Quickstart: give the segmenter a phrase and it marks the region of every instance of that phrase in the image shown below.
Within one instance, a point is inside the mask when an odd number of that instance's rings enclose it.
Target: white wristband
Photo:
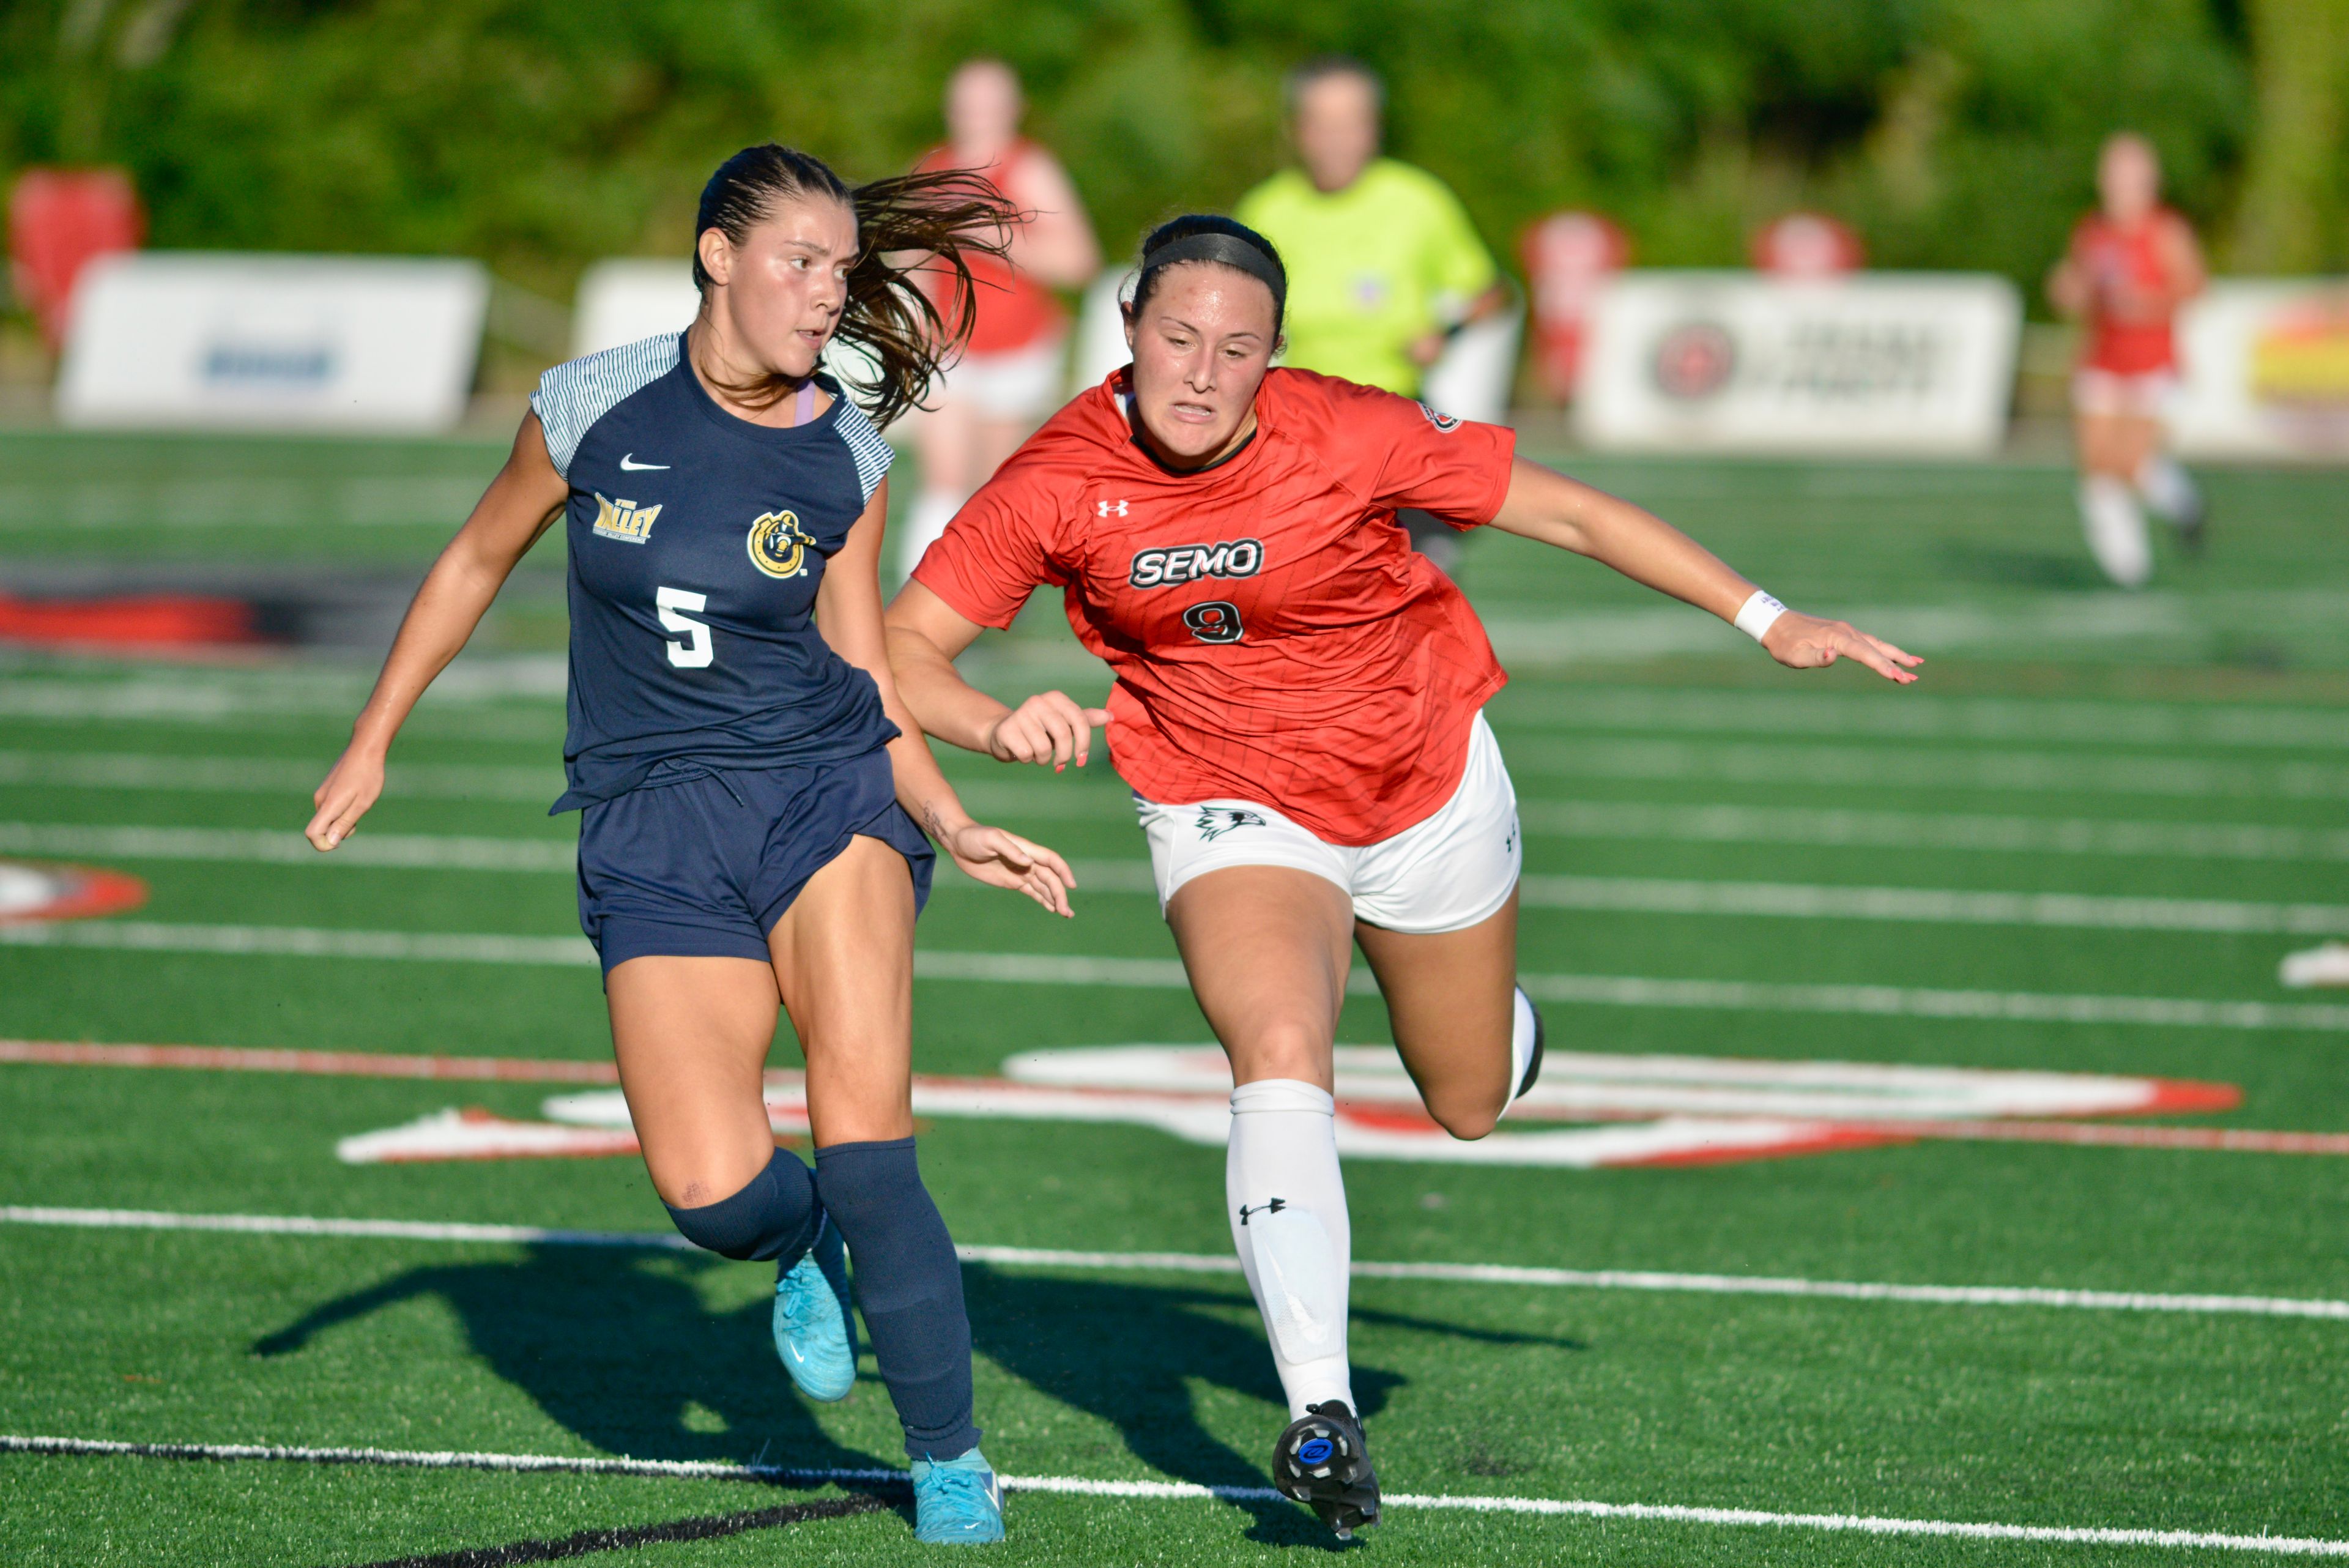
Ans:
[[[1765,591],[1756,589],[1734,616],[1733,625],[1759,644],[1774,623],[1785,610],[1785,607]]]

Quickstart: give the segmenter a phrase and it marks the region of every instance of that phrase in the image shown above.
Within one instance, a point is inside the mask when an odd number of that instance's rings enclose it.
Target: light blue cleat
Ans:
[[[916,1511],[916,1537],[922,1543],[990,1543],[1004,1541],[1001,1485],[979,1450],[975,1448],[960,1457],[947,1461],[915,1460],[911,1468]]]
[[[842,1239],[826,1215],[815,1243],[778,1281],[772,1314],[772,1334],[779,1355],[795,1386],[810,1398],[822,1402],[839,1402],[850,1394],[855,1379],[855,1355],[847,1272]]]

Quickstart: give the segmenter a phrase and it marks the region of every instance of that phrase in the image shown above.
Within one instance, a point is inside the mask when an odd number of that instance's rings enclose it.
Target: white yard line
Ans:
[[[1574,738],[1511,741],[1503,747],[1511,770],[1521,778],[1538,774],[1651,781],[1689,781],[1801,784],[1809,788],[1901,786],[1939,791],[2074,794],[2144,794],[2195,798],[2349,799],[2349,768],[2337,763],[2082,753],[1992,751],[1816,743],[1697,742],[1682,741]]]
[[[2268,827],[2258,823],[2188,823],[2002,815],[1690,804],[1679,806],[1596,799],[1519,799],[1516,815],[1528,834],[1578,839],[1655,839],[1674,844],[1799,844],[1853,848],[1950,848],[2002,854],[2100,856],[2156,860],[2349,860],[2349,831],[2335,827]],[[251,860],[294,865],[404,865],[460,870],[574,871],[569,836],[461,836],[366,831],[322,857],[295,830],[0,822],[0,855],[112,856],[137,860]],[[985,815],[1123,819],[1131,814],[1123,799],[1087,793],[1061,796],[1006,784],[983,792],[965,785],[962,803]],[[1143,860],[1085,860],[1077,870],[1084,888],[1149,892],[1149,866]],[[526,800],[541,796],[554,782],[530,775]]]
[[[1521,981],[1537,1000],[1595,1005],[2269,1031],[2349,1032],[2349,1004],[2310,1003],[1976,991],[1852,984],[1798,984],[1564,974],[1529,974]],[[585,938],[419,933],[103,920],[0,926],[0,945],[219,954],[593,967],[596,957]],[[916,978],[939,981],[1187,990],[1187,975],[1178,960],[916,950]],[[1358,970],[1348,980],[1350,993],[1373,994],[1372,978]]]
[[[2349,1557],[2349,1541],[2168,1529],[2058,1526],[1504,1496],[1387,1493],[1381,1501],[1392,1508],[1754,1528],[1777,1528],[1870,1535],[2246,1552],[2315,1557]],[[0,1435],[0,1452],[79,1457],[131,1457],[207,1461],[261,1461],[517,1473],[566,1473],[729,1480],[804,1486],[907,1485],[906,1473],[889,1469],[807,1469],[707,1461],[283,1445],[140,1442],[29,1435]],[[1000,1476],[1006,1491],[1162,1501],[1268,1501],[1280,1499],[1273,1489],[1058,1476]]]
[[[2349,1557],[2349,1541],[2168,1529],[2057,1526],[1503,1496],[1386,1493],[1382,1502],[1392,1508],[1813,1531],[1874,1535],[2247,1552],[2318,1557]],[[807,1469],[709,1461],[278,1445],[140,1442],[28,1435],[0,1435],[0,1452],[83,1457],[132,1457],[208,1461],[261,1461],[517,1473],[568,1473],[729,1480],[804,1486],[906,1485],[906,1473],[889,1469]],[[1274,1489],[1073,1477],[1003,1475],[999,1478],[1006,1491],[1162,1501],[1278,1501]]]
[[[299,832],[134,826],[96,826],[0,822],[0,852],[32,855],[278,864],[326,867],[340,866],[572,874],[575,869],[575,845],[572,839],[471,836],[364,832],[355,834],[330,854],[320,854]]]
[[[1355,1262],[1350,1272],[1360,1278],[1461,1282],[1543,1288],[1809,1298],[1935,1305],[2261,1316],[2349,1321],[2349,1300],[2028,1287],[1916,1284],[1647,1271],[1587,1270],[1476,1263]],[[683,1238],[671,1232],[573,1231],[515,1225],[0,1205],[0,1223],[73,1228],[307,1236],[466,1243],[692,1250]],[[1076,1251],[964,1244],[957,1251],[966,1262],[1093,1272],[1237,1273],[1241,1267],[1233,1254]]]
[[[2097,929],[2326,935],[2349,934],[2349,905],[1718,880],[1530,875],[1521,878],[1521,904],[1536,909],[1805,919],[1837,919]],[[355,835],[345,848],[322,857],[294,832],[0,823],[0,852],[329,866],[571,873],[574,849],[567,841],[407,835]],[[1142,894],[1154,890],[1148,863],[1138,859],[1073,862],[1080,891]],[[117,945],[108,938],[91,937],[92,945]]]
[[[312,760],[100,752],[64,753],[0,750],[0,784],[87,788],[150,790],[175,794],[186,792],[283,794],[306,799],[323,777],[332,757]],[[560,769],[539,766],[481,764],[392,763],[386,775],[388,794],[551,803],[564,789]]]
[[[1521,903],[1533,908],[1786,919],[1842,919],[1930,923],[2142,930],[2330,935],[2349,932],[2349,905],[2251,901],[1739,881],[1529,875],[1521,879]]]
[[[2052,741],[2069,743],[2349,750],[2349,711],[2256,704],[1937,696],[1908,691],[1882,698],[1824,693],[1618,687],[1543,687],[1500,697],[1488,713],[1506,731],[1584,728],[1703,734],[1832,735],[1877,740]]]
[[[2240,823],[2046,817],[1897,811],[1701,804],[1669,805],[1588,800],[1537,800],[1520,796],[1519,817],[1527,834],[1607,840],[1630,838],[1696,843],[1785,844],[1856,847],[2264,861],[2349,861],[2349,830],[2304,828]]]

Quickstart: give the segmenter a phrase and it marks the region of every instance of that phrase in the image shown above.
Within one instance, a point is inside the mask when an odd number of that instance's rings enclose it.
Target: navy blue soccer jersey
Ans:
[[[818,380],[834,400],[823,415],[788,430],[754,424],[719,407],[684,358],[682,335],[666,335],[574,360],[546,372],[533,399],[554,467],[568,482],[570,652],[565,793],[553,809],[570,810],[631,791],[664,762],[688,762],[720,770],[821,764],[864,755],[896,736],[871,678],[832,651],[812,619],[821,576],[883,479],[894,454],[869,420],[826,378]]]

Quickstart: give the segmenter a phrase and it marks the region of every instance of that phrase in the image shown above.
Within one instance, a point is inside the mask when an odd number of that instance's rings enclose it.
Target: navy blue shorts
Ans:
[[[730,956],[768,961],[767,935],[814,873],[843,852],[856,835],[877,837],[903,854],[911,871],[918,912],[929,892],[936,855],[927,838],[896,801],[889,755],[878,750],[843,763],[721,773],[695,766],[671,767],[635,790],[584,809],[577,858],[580,919],[584,931],[598,950],[605,971],[637,955]]]

